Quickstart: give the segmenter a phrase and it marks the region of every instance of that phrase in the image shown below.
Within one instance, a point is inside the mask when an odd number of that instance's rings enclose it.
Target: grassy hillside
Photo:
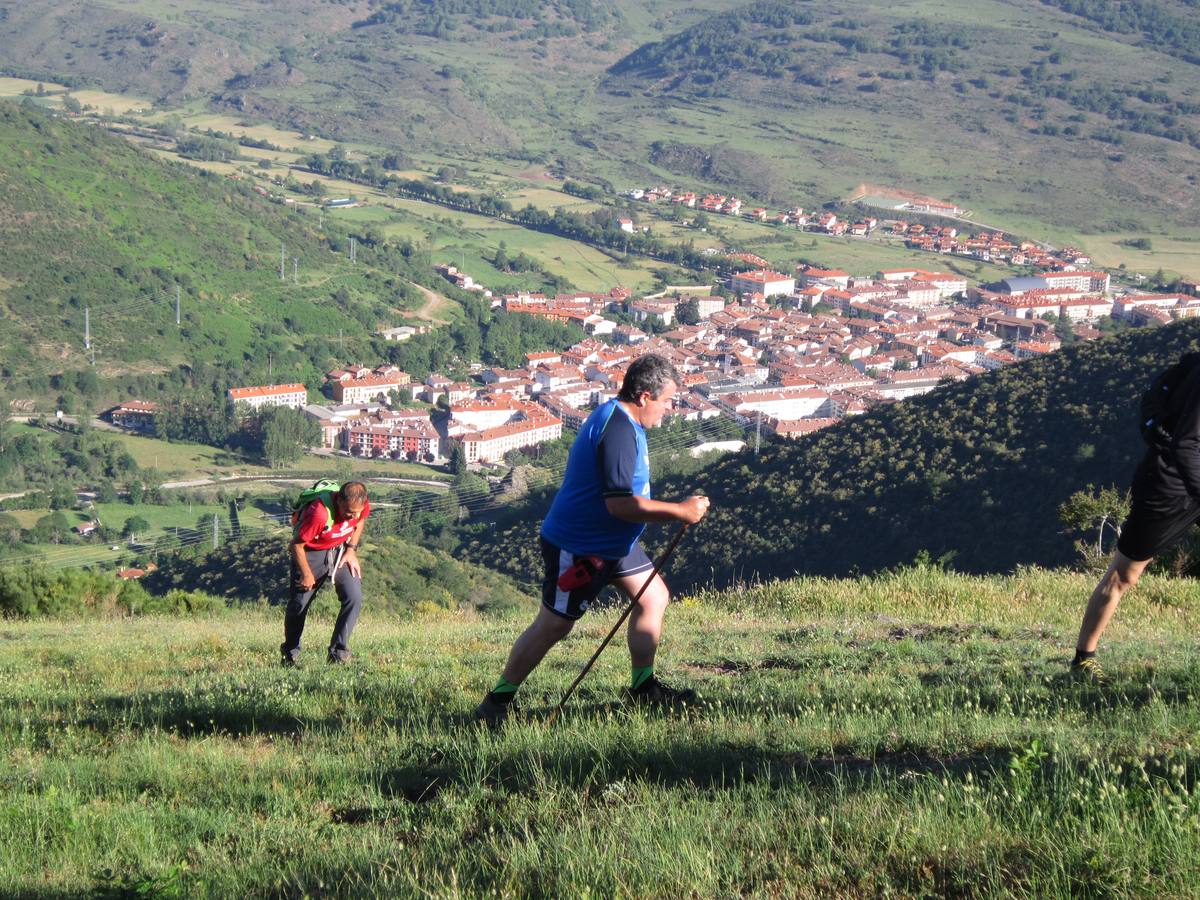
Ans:
[[[389,259],[387,273],[376,267],[383,261],[366,246],[356,267],[345,261],[345,231],[321,232],[317,215],[270,203],[246,186],[157,159],[98,128],[52,119],[35,109],[0,102],[0,298],[0,345],[6,377],[85,368],[84,317],[88,308],[97,369],[101,375],[161,371],[180,363],[213,363],[265,370],[270,362],[275,381],[298,380],[314,370],[312,344],[319,360],[332,355],[339,330],[350,336],[349,351],[366,344],[357,337],[396,320],[425,300]],[[175,325],[176,286],[181,294],[182,325]],[[286,247],[286,282],[279,279],[281,246]],[[413,277],[434,277],[423,271]]]
[[[530,350],[569,346],[583,332],[526,317],[505,318],[477,295],[451,287],[433,271],[429,250],[403,237],[384,235],[370,219],[337,222],[312,207],[269,202],[245,182],[160,159],[94,126],[55,119],[31,106],[0,102],[0,189],[0,376],[17,383],[14,394],[37,401],[77,391],[98,402],[97,384],[113,393],[132,391],[154,399],[185,386],[222,395],[229,384],[303,381],[315,389],[325,369],[351,361],[388,359],[415,376],[476,361],[512,367]],[[406,322],[429,324],[451,324],[397,345],[375,337],[376,329]],[[89,316],[95,370],[84,346],[85,315]],[[182,324],[174,324],[176,288],[182,301]],[[357,240],[357,262],[347,259],[350,239]],[[279,279],[281,247],[285,252],[284,279]]]
[[[7,763],[0,803],[0,893],[11,895],[562,896],[1189,896],[1198,891],[1200,851],[1196,696],[1200,683],[1192,622],[1200,600],[1194,583],[1148,578],[1124,604],[1110,635],[1111,686],[1097,689],[1064,680],[1067,652],[1087,585],[1085,578],[1032,571],[1008,578],[971,578],[926,569],[848,581],[801,579],[731,595],[694,596],[670,611],[660,668],[699,690],[703,703],[688,717],[652,717],[615,705],[629,672],[623,650],[609,649],[559,722],[547,725],[547,712],[612,620],[612,610],[590,616],[523,689],[524,712],[494,736],[474,730],[464,719],[493,678],[528,611],[498,618],[438,613],[400,623],[368,607],[356,634],[357,658],[349,668],[276,669],[279,614],[237,613],[190,619],[7,621],[0,648],[0,751]],[[331,618],[324,612],[310,627],[324,631]]]
[[[208,3],[118,5],[100,0],[82,17],[44,3],[0,4],[0,65],[13,74],[84,80],[160,99],[167,105],[214,103],[221,111],[331,137],[392,147],[520,158],[575,177],[606,179],[618,185],[661,177],[810,205],[854,193],[860,184],[907,189],[956,202],[987,221],[1060,241],[1105,233],[1200,241],[1200,214],[1193,172],[1200,158],[1196,29],[1191,0],[1143,0],[1119,5],[1059,0],[976,0],[936,9],[923,0],[894,3],[762,2],[551,3],[539,0],[492,4],[442,2],[300,3],[305,30],[291,28],[293,5]],[[1193,253],[1179,269],[1200,276]]]
[[[634,51],[611,68],[602,89],[628,97],[644,116],[651,108],[687,127],[668,129],[650,158],[673,171],[742,183],[745,189],[778,196],[802,179],[818,192],[831,190],[839,177],[911,188],[954,201],[985,219],[1018,226],[1039,221],[1086,231],[1152,229],[1169,220],[1194,226],[1200,221],[1193,171],[1200,152],[1200,109],[1195,100],[1200,72],[1170,56],[1200,53],[1200,37],[1186,25],[1195,8],[1183,2],[1121,4],[1123,9],[1156,7],[1162,15],[1152,27],[1116,30],[1057,8],[1113,5],[975,0],[931,16],[926,4],[751,3]],[[678,110],[689,107],[717,115],[726,124],[695,128],[701,120]],[[787,155],[776,150],[785,139],[797,148]]]
[[[655,496],[671,500],[701,490],[713,499],[709,516],[681,544],[671,568],[676,585],[728,584],[796,573],[845,574],[907,564],[924,551],[936,559],[948,554],[953,567],[967,571],[1008,571],[1020,564],[1062,565],[1076,561],[1075,534],[1064,530],[1057,508],[1074,493],[1092,486],[1127,488],[1143,448],[1136,419],[1139,398],[1153,376],[1200,343],[1200,322],[1189,321],[1158,329],[1141,329],[1089,344],[1081,344],[858,416],[800,440],[765,444],[757,457],[751,449],[727,456],[693,476],[655,480]],[[518,578],[535,569],[536,533],[548,499],[542,498],[489,534],[481,531],[464,539],[463,552],[474,559],[500,561]],[[665,540],[665,528],[651,529],[649,541]]]

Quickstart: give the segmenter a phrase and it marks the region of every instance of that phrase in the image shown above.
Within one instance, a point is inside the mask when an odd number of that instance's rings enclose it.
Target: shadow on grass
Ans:
[[[185,737],[211,735],[242,737],[256,734],[277,736],[286,735],[298,736],[302,732],[339,730],[343,724],[339,717],[299,716],[258,704],[253,696],[246,697],[244,703],[234,705],[227,696],[209,699],[180,691],[164,691],[148,694],[109,697],[98,700],[94,714],[80,721],[82,725],[104,734],[121,731],[158,729]]]
[[[535,762],[521,752],[489,761],[485,781],[510,793],[535,793],[544,788],[547,781],[583,792],[620,781],[642,781],[668,788],[688,786],[706,791],[759,782],[781,787],[803,783],[823,790],[864,790],[881,782],[902,782],[927,776],[948,776],[960,779],[970,773],[977,783],[1005,774],[1012,751],[995,745],[970,753],[942,755],[926,750],[904,750],[867,756],[848,748],[832,748],[829,753],[817,755],[778,752],[766,748],[705,740],[682,740],[668,747],[624,745],[591,754],[574,745],[541,748]],[[420,803],[427,802],[449,787],[472,785],[476,779],[448,756],[427,753],[383,773],[379,786],[382,795]]]

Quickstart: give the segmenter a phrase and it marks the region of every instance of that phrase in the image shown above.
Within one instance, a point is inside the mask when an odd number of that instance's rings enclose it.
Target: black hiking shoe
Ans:
[[[474,711],[474,719],[490,730],[495,730],[502,726],[508,715],[512,704],[496,702],[489,693]]]
[[[696,702],[696,692],[691,689],[679,689],[671,687],[652,675],[636,689],[624,688],[624,696],[626,701],[635,705],[661,707],[683,706]]]
[[[333,665],[338,665],[347,664],[351,661],[352,655],[350,651],[346,650],[335,650],[331,648],[327,651],[327,663]]]
[[[281,665],[285,668],[295,668],[297,665],[297,660],[288,650],[286,644],[281,644],[280,648],[281,658]]]

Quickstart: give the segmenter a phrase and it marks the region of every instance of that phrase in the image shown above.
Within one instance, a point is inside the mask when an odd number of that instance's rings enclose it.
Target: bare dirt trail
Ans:
[[[421,285],[410,282],[425,298],[423,305],[411,315],[435,324],[443,325],[447,324],[449,320],[436,314],[454,302],[449,298]]]

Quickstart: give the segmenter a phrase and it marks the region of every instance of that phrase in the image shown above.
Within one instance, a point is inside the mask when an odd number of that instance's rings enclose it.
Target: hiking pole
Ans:
[[[655,563],[650,574],[643,585],[632,599],[608,634],[567,690],[549,717],[547,725],[552,725],[563,707],[575,689],[586,676],[600,655],[637,604],[643,594],[662,569],[689,527],[687,523],[683,523],[666,549]]]

